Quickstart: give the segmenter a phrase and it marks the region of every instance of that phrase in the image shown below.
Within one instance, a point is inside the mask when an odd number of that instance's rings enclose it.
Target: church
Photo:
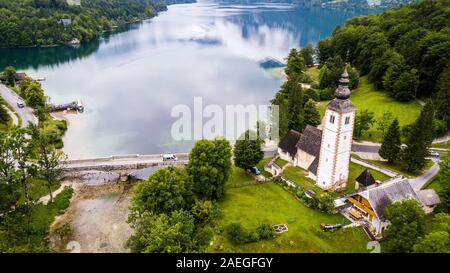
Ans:
[[[327,106],[325,114],[322,122],[321,129],[308,125],[302,133],[291,129],[278,145],[278,153],[281,159],[288,161],[293,165],[303,168],[309,172],[309,176],[315,180],[317,186],[325,190],[332,191],[338,191],[344,189],[347,185],[349,173],[349,166],[356,109],[349,99],[352,92],[348,89],[349,80],[349,76],[346,69],[340,79],[339,84],[335,92],[335,97]]]

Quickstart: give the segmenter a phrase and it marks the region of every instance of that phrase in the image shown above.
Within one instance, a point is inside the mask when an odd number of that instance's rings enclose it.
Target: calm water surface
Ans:
[[[65,151],[72,158],[96,156],[106,156],[114,154],[175,152],[188,151],[192,143],[173,141],[170,135],[171,124],[176,120],[170,116],[172,107],[178,104],[192,105],[195,96],[203,97],[204,104],[267,104],[279,87],[282,79],[261,67],[261,62],[267,58],[282,60],[292,47],[300,47],[310,43],[314,44],[330,35],[336,25],[342,25],[346,19],[359,13],[316,8],[306,9],[291,5],[271,4],[231,5],[203,1],[195,4],[174,5],[154,19],[130,26],[126,30],[78,48],[64,47],[37,49],[0,49],[0,67],[12,64],[33,76],[46,78],[43,87],[53,103],[63,103],[81,99],[86,106],[86,111],[82,114],[68,115],[70,126],[65,138]]]

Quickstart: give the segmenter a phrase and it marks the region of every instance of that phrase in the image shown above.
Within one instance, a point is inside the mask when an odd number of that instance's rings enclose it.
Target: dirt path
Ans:
[[[75,246],[75,251],[85,253],[107,253],[130,252],[126,246],[126,242],[132,233],[132,228],[127,224],[129,201],[130,201],[132,184],[126,183],[115,183],[102,186],[84,186],[76,189],[72,202],[66,213],[58,217],[52,225],[50,235],[50,244],[56,251],[63,252],[70,252],[70,246]]]

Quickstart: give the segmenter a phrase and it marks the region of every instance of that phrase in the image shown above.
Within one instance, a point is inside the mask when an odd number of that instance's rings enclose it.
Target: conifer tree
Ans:
[[[426,162],[425,158],[428,154],[428,148],[431,144],[433,137],[433,131],[434,109],[432,103],[427,103],[422,110],[418,118],[412,127],[407,138],[406,144],[407,146],[402,153],[402,167],[406,170],[410,172],[414,172],[419,170],[424,167]]]
[[[303,91],[296,77],[288,78],[288,83],[289,97],[288,104],[289,124],[288,128],[295,130],[301,133],[305,127],[304,117],[303,100]]]
[[[394,119],[394,120],[389,127],[389,128],[383,140],[381,147],[379,151],[379,155],[383,158],[388,160],[389,164],[394,162],[398,159],[401,149],[401,141],[400,134],[399,123],[397,119]]]
[[[320,119],[320,115],[316,107],[315,102],[314,100],[310,99],[309,99],[307,103],[304,106],[304,123],[307,125],[315,126],[319,125],[321,121]]]

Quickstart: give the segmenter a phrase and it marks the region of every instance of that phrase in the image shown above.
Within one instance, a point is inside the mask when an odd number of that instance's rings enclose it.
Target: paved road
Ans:
[[[358,144],[354,143],[352,146],[352,151],[355,152],[373,153],[379,154],[378,153],[378,152],[381,146],[381,144],[365,145],[367,144]]]
[[[411,185],[415,191],[419,191],[424,185],[438,174],[440,168],[439,167],[439,160],[437,159],[433,159],[434,165],[429,169],[421,175],[417,177],[414,179],[409,179],[409,181]]]
[[[33,114],[33,109],[29,107],[19,108],[17,105],[18,102],[23,100],[16,94],[16,93],[4,85],[0,83],[0,95],[14,110],[21,118],[22,122],[21,127],[24,128],[28,125],[28,122],[30,122],[37,125],[38,121],[37,117]]]

